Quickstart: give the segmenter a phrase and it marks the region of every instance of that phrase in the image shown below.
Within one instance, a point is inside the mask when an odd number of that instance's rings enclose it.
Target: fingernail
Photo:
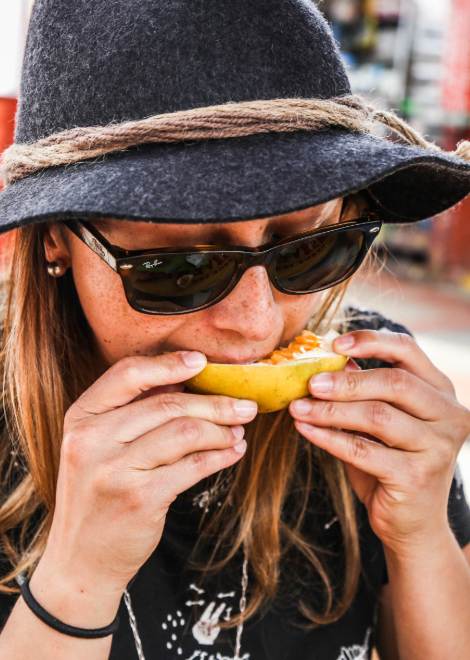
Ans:
[[[205,356],[201,353],[197,352],[188,352],[182,352],[182,358],[185,365],[191,368],[201,367],[206,364],[206,360]]]
[[[234,445],[234,447],[233,447],[236,452],[242,454],[245,452],[247,445],[246,441],[244,440],[242,440],[242,441]]]
[[[354,338],[350,335],[346,335],[339,338],[334,342],[335,346],[341,349],[347,349],[351,348],[354,344],[355,342]]]
[[[257,412],[257,403],[250,400],[237,400],[234,404],[234,408],[237,414],[244,417],[250,417]]]
[[[330,373],[324,373],[315,376],[311,378],[310,383],[310,387],[316,392],[330,392],[333,388],[333,379]]]
[[[311,405],[308,401],[304,400],[297,400],[292,404],[293,406],[294,412],[298,413],[302,415],[307,413],[311,411],[312,406]]]
[[[239,426],[235,426],[231,427],[232,432],[235,438],[239,441],[243,438],[244,434],[244,430],[243,426],[237,425]]]

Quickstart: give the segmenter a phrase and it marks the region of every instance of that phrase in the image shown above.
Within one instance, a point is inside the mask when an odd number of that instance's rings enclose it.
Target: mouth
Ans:
[[[260,360],[263,359],[263,356],[251,358],[237,358],[228,356],[221,358],[213,358],[207,355],[208,362],[212,363],[227,364],[241,364],[239,365],[247,364],[251,364]]]
[[[241,357],[238,355],[211,356],[210,354],[206,354],[207,359],[209,363],[228,364],[251,364],[259,361],[270,355],[271,355],[272,351],[268,351],[267,353],[253,356],[253,355]]]

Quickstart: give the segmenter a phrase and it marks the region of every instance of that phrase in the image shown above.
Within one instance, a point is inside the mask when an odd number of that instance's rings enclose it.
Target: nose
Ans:
[[[262,341],[272,336],[281,324],[281,311],[273,298],[273,290],[268,275],[264,266],[253,266],[246,271],[234,289],[223,299],[212,308],[212,325],[219,329],[232,330],[252,341]]]

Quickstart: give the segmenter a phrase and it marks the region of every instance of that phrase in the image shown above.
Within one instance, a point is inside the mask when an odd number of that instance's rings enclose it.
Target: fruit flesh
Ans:
[[[198,374],[185,383],[192,392],[226,395],[238,398],[251,399],[257,401],[260,413],[275,412],[288,406],[291,401],[308,395],[308,381],[314,374],[327,371],[339,371],[345,367],[348,357],[335,353],[331,348],[331,342],[339,334],[332,330],[322,338],[309,331],[304,330],[288,347],[276,349],[271,355],[258,362],[247,364],[230,364],[210,363]]]

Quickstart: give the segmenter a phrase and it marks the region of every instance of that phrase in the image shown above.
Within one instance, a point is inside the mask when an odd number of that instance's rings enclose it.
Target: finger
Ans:
[[[344,369],[346,371],[351,371],[349,370],[356,371],[360,371],[361,369],[361,367],[351,358],[350,358],[347,363]]]
[[[452,393],[453,387],[450,379],[437,368],[412,337],[405,333],[400,333],[369,330],[357,330],[335,339],[333,346],[333,350],[346,355],[358,358],[377,358],[407,370],[432,386]],[[350,347],[342,347],[340,339],[344,340],[347,337],[353,339],[355,343]]]
[[[134,401],[141,400],[157,394],[169,392],[182,392],[186,389],[184,383],[178,383],[176,384],[164,385],[151,388],[140,395],[134,399]]]
[[[80,419],[87,416],[101,414],[127,404],[143,393],[155,387],[178,383],[182,382],[190,378],[203,369],[206,363],[206,358],[202,353],[181,351],[154,356],[132,356],[121,359],[113,365],[84,392],[67,411],[67,416],[72,419]],[[201,363],[192,367],[187,360],[190,355],[201,356]]]
[[[397,368],[379,368],[371,370],[325,373],[314,376],[309,383],[309,389],[313,397],[321,399],[332,399],[340,401],[380,400],[391,403],[403,411],[423,420],[432,421],[441,419],[450,413],[450,402],[438,390],[414,375],[403,369]]]
[[[205,420],[188,417],[179,417],[168,422],[126,445],[125,461],[134,469],[154,469],[161,466],[175,463],[191,453],[212,450],[221,450],[229,449],[234,452],[233,447],[243,439],[245,429],[241,426],[230,427],[218,425]]]
[[[332,455],[345,462],[385,482],[391,481],[393,474],[399,473],[404,465],[404,453],[380,444],[355,433],[349,433],[335,429],[326,429],[314,427],[295,420],[295,427],[305,438],[317,446],[327,451]]]
[[[234,425],[246,423],[254,418],[257,413],[257,403],[249,400],[241,400],[226,396],[218,395],[204,395],[184,392],[173,392],[153,395],[141,400],[132,402],[126,406],[109,412],[96,418],[94,425],[98,436],[113,429],[113,440],[124,443],[132,441],[175,418],[188,417],[200,418],[215,423],[225,425]]]
[[[221,470],[226,468],[240,460],[244,455],[244,447],[241,453],[237,452],[234,448],[228,448],[193,452],[170,464],[160,466],[155,471],[159,485],[159,497],[161,497],[161,492],[166,491],[173,498],[190,488],[199,481]]]
[[[429,436],[430,430],[426,433],[425,423],[405,413],[382,401],[348,402],[349,403],[302,399],[301,401],[310,405],[310,411],[298,412],[298,405],[291,404],[295,419],[321,427],[338,427],[356,432],[362,432],[373,436],[385,442],[388,446],[411,451],[420,451],[429,447]]]

